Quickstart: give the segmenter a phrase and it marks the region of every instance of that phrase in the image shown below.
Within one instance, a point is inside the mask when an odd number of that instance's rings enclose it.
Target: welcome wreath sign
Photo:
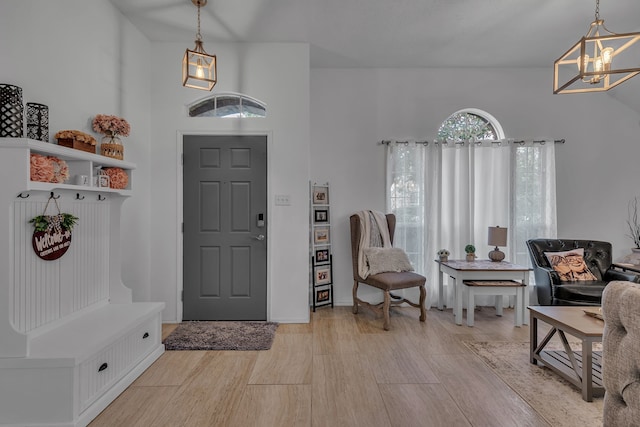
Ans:
[[[40,215],[28,221],[34,224],[34,231],[32,239],[32,245],[35,252],[41,259],[49,261],[58,259],[64,255],[70,247],[72,235],[72,229],[79,218],[67,213],[61,213],[56,200],[52,194],[45,207],[43,215]],[[53,199],[59,214],[54,215],[46,215],[49,202]]]

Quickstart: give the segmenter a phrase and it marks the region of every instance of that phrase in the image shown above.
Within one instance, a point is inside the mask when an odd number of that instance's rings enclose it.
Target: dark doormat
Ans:
[[[273,322],[251,321],[189,321],[182,323],[164,340],[165,350],[235,350],[246,351],[270,349],[279,323]]]

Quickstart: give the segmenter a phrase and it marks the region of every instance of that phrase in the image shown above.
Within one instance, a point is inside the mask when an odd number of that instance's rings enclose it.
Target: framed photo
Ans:
[[[324,223],[328,222],[328,210],[326,209],[318,209],[314,211],[314,222],[319,223]]]
[[[110,178],[109,176],[104,174],[100,174],[99,176],[98,174],[97,181],[98,187],[103,188],[109,188],[110,186]]]
[[[323,266],[321,267],[315,267],[314,272],[314,279],[316,285],[328,284],[332,283],[331,270],[330,266]]]
[[[329,228],[318,228],[314,229],[314,243],[317,244],[329,244],[330,240],[329,232]]]
[[[328,187],[314,187],[313,190],[313,204],[329,204],[329,202]]]
[[[315,263],[318,264],[325,263],[329,262],[329,250],[327,249],[319,249],[315,251]]]
[[[316,296],[315,294],[316,304],[326,303],[329,303],[331,300],[330,288],[325,288],[327,289],[317,289],[315,290]]]

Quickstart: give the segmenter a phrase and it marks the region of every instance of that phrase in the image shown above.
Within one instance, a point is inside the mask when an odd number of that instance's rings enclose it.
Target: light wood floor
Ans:
[[[393,309],[390,332],[382,331],[382,320],[366,309],[353,316],[350,307],[323,308],[317,310],[309,324],[280,324],[271,350],[251,352],[231,351],[168,351],[91,423],[90,427],[115,426],[204,426],[261,426],[321,426],[402,426],[549,426],[542,417],[514,392],[479,359],[463,345],[461,341],[529,341],[529,327],[514,328],[513,310],[505,309],[503,317],[496,317],[493,308],[485,307],[475,312],[475,328],[454,325],[452,311],[429,310],[425,324],[418,321],[417,308]],[[168,335],[176,325],[163,325],[163,336]]]

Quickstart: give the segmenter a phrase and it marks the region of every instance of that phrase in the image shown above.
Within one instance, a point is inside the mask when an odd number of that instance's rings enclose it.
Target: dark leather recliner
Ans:
[[[590,305],[597,306],[601,305],[602,293],[609,282],[615,280],[638,281],[637,275],[616,270],[612,268],[612,245],[608,242],[588,240],[560,239],[533,239],[526,242],[533,265],[535,278],[538,301],[539,305]],[[578,248],[584,248],[584,260],[590,271],[598,279],[594,281],[560,281],[558,273],[552,268],[544,253],[549,252],[569,251]]]

